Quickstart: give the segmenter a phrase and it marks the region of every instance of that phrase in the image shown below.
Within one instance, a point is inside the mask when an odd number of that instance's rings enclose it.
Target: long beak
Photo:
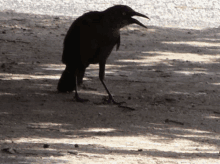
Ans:
[[[137,24],[145,28],[147,28],[147,27],[137,20],[133,18],[131,18],[132,22],[133,23]],[[136,12],[132,15],[135,16],[145,17],[144,18],[150,19],[150,18],[140,13]]]
[[[136,12],[135,11],[134,16],[138,16],[143,17],[149,19],[150,19],[150,18],[140,13]]]

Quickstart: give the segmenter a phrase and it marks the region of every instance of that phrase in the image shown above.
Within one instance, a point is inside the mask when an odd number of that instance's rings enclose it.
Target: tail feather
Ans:
[[[71,91],[75,90],[76,82],[76,77],[75,72],[69,71],[66,69],[65,69],[61,76],[61,78],[59,80],[58,85],[57,87],[58,91],[63,92],[73,92]]]

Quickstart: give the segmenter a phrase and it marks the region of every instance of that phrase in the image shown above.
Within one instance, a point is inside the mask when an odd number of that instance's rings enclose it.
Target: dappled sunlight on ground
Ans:
[[[74,97],[74,93],[59,93],[56,88],[58,81],[65,66],[61,61],[63,38],[73,18],[61,17],[39,17],[25,15],[22,19],[17,18],[9,21],[1,20],[0,41],[1,47],[0,52],[0,126],[1,130],[0,139],[0,163],[127,163],[146,163],[150,164],[161,163],[178,163],[215,164],[219,161],[220,133],[220,113],[219,109],[220,91],[220,51],[219,28],[202,29],[198,30],[156,27],[151,26],[147,30],[132,26],[121,31],[121,45],[119,51],[113,51],[106,65],[106,84],[116,100],[125,101],[124,105],[136,109],[131,111],[116,105],[106,103],[105,99],[107,95],[99,79],[99,68],[97,64],[89,66],[86,71],[83,85],[79,87],[79,95],[90,100],[85,103],[77,103]]]
[[[133,160],[148,158],[152,161],[155,156],[160,161],[166,162],[171,160],[180,161],[191,159],[191,162],[204,162],[206,157],[213,158],[213,161],[217,160],[219,155],[218,147],[214,145],[210,146],[206,141],[210,139],[214,139],[208,131],[203,131],[195,129],[185,129],[177,127],[164,128],[163,126],[151,124],[155,131],[166,134],[166,136],[155,135],[148,133],[149,127],[135,127],[142,130],[133,136],[132,131],[122,129],[102,128],[94,128],[78,130],[67,130],[60,128],[56,128],[56,126],[64,126],[50,123],[42,123],[38,126],[35,122],[35,126],[47,129],[60,129],[60,132],[68,134],[65,138],[47,138],[43,137],[31,138],[13,138],[14,144],[21,145],[21,149],[16,150],[27,154],[34,154],[38,152],[46,152],[49,154],[56,156],[65,156],[67,152],[78,154],[83,157],[85,154],[88,158],[94,156],[102,159],[115,158],[119,158],[117,162],[123,155],[123,159],[134,158]],[[198,142],[190,140],[192,138],[197,138],[203,142],[202,147]],[[50,147],[46,150],[39,146],[43,145],[46,143]],[[27,148],[22,150],[22,145],[26,144],[31,145]],[[114,136],[114,132],[120,136]],[[119,135],[124,133],[128,135]],[[171,135],[175,133],[175,136]]]
[[[215,43],[211,42],[193,41],[184,41],[180,42],[176,41],[172,42],[161,42],[164,44],[174,44],[189,45],[197,47],[201,47],[214,48],[219,48],[220,46],[220,42],[219,44],[220,39],[207,39],[207,41],[216,41],[216,43],[214,42]]]
[[[54,75],[34,75],[18,74],[12,74],[4,73],[0,73],[0,76],[4,77],[1,79],[4,80],[26,80],[26,79],[30,80],[39,79],[51,79],[55,80],[60,78],[60,74]]]
[[[219,57],[218,55],[214,56],[207,55],[203,55],[192,53],[182,53],[168,52],[164,52],[156,51],[154,52],[150,51],[148,52],[142,52],[149,54],[149,56],[145,58],[141,61],[144,62],[155,62],[159,63],[160,61],[167,60],[176,60],[192,62],[197,62],[212,63],[213,61],[213,59],[219,59]],[[150,56],[153,55],[153,54],[158,56]]]

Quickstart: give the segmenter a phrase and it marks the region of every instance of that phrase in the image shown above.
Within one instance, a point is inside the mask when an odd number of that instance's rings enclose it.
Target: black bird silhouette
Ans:
[[[134,23],[143,27],[148,28],[137,20],[131,17],[134,16],[138,16],[143,17],[149,19],[148,17],[142,14],[135,11],[129,7],[124,5],[116,5],[101,12],[95,11],[89,12],[84,14],[75,20],[70,27],[64,40],[64,45],[62,57],[62,62],[67,66],[62,74],[57,87],[58,91],[63,92],[71,92],[75,89],[75,95],[76,101],[83,102],[88,100],[80,98],[77,91],[77,83],[78,85],[82,84],[83,79],[86,68],[91,64],[99,64],[99,78],[108,94],[109,97],[108,102],[112,102],[116,104],[120,103],[115,102],[112,96],[103,80],[105,75],[105,67],[106,61],[114,47],[116,44],[116,50],[118,50],[120,46],[120,29],[126,26]]]

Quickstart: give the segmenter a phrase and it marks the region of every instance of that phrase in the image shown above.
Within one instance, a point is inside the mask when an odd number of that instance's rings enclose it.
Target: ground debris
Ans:
[[[9,148],[4,148],[0,150],[4,153],[10,154],[14,154],[17,153],[16,150],[17,149]]]
[[[184,125],[184,123],[178,121],[167,119],[166,118],[165,123],[173,123],[181,125]]]
[[[78,151],[74,150],[69,150],[68,153],[71,154],[78,155]]]

